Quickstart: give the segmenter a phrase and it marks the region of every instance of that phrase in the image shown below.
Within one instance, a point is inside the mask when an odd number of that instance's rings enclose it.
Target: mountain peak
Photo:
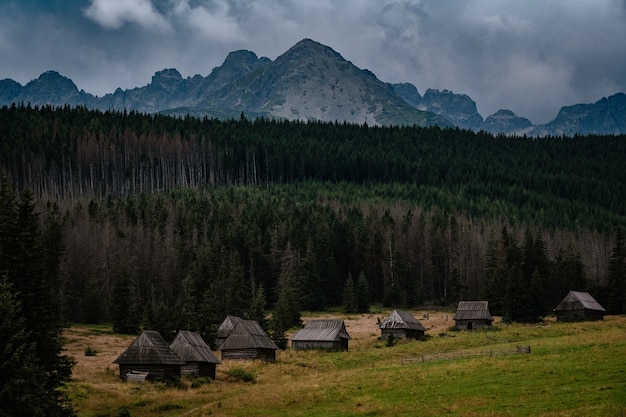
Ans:
[[[287,56],[296,58],[300,58],[308,56],[325,56],[329,58],[338,59],[344,61],[346,60],[341,55],[330,47],[322,44],[311,39],[305,38],[297,43],[284,53],[282,56]]]

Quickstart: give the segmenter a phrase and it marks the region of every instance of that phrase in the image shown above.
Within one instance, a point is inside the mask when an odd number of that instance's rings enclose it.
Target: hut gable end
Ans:
[[[133,342],[114,362],[119,365],[120,371],[120,378],[126,379],[128,374],[134,372],[141,372],[147,374],[148,378],[153,379],[159,379],[172,380],[180,377],[181,367],[185,363],[169,346],[160,334],[156,331],[146,330],[141,333]]]
[[[381,334],[381,339],[386,339],[392,336],[395,338],[408,338],[417,339],[424,336],[426,329],[416,318],[406,311],[395,310],[380,324]]]
[[[488,301],[459,301],[456,313],[453,319],[455,320],[457,328],[464,330],[472,330],[486,326],[491,326],[494,320],[489,311],[488,305]]]
[[[557,321],[572,321],[595,320],[602,320],[606,311],[588,292],[570,291],[562,301],[555,307],[554,311],[557,317]]]

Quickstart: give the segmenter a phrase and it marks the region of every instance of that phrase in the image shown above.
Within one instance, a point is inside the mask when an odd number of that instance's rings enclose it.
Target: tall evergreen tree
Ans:
[[[247,319],[256,321],[263,329],[267,331],[268,327],[266,307],[267,303],[264,289],[262,284],[259,284],[255,291],[248,311],[245,315]]]
[[[355,298],[356,304],[356,309],[358,313],[364,313],[369,312],[370,306],[370,301],[369,288],[367,280],[364,273],[361,272],[357,281]]]
[[[626,309],[626,249],[624,237],[624,228],[618,227],[615,233],[615,240],[611,256],[609,262],[607,284],[608,289],[607,310],[610,314],[622,314]]]
[[[270,332],[270,336],[275,343],[283,349],[286,348],[287,342],[285,335],[287,330],[292,327],[301,325],[301,313],[298,301],[298,296],[295,285],[293,281],[293,277],[288,268],[281,273],[279,280],[280,287],[277,301],[274,306],[269,324]]]
[[[7,276],[14,290],[22,312],[23,324],[28,346],[35,358],[31,365],[37,368],[33,370],[43,376],[40,382],[44,390],[38,389],[31,393],[30,401],[37,403],[37,415],[57,417],[74,415],[74,411],[62,387],[70,380],[73,363],[68,357],[61,355],[62,349],[61,335],[64,323],[59,302],[59,263],[62,250],[62,236],[50,217],[43,228],[40,223],[31,192],[24,189],[18,202],[5,178],[0,183],[0,227],[0,271]]]
[[[354,313],[356,310],[356,301],[355,286],[354,281],[351,274],[349,274],[345,282],[343,292],[343,309],[344,313]]]
[[[37,356],[35,350],[35,346],[30,339],[30,335],[25,326],[20,303],[13,291],[6,275],[0,275],[0,405],[0,416],[22,416],[26,417],[35,416],[44,416],[43,410],[39,409],[38,399],[47,397],[44,370],[37,365]]]

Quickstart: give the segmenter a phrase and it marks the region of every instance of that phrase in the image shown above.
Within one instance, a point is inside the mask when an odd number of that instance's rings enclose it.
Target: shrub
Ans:
[[[255,378],[254,374],[250,371],[247,370],[240,367],[235,367],[227,372],[227,375],[231,378],[245,382],[255,382]]]
[[[131,415],[131,414],[129,410],[126,406],[123,406],[119,408],[117,412],[117,417],[130,417]]]
[[[85,356],[96,356],[98,352],[96,351],[98,350],[93,349],[89,346],[88,345],[85,349],[84,354],[85,352]]]

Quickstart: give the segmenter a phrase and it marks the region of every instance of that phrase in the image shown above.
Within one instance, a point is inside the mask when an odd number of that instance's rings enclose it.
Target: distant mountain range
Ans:
[[[124,90],[118,88],[115,92],[98,97],[77,88],[73,81],[54,71],[49,71],[23,86],[11,79],[0,80],[0,106],[15,103],[29,103],[33,105],[78,105],[101,110],[134,110],[142,112],[227,118],[238,118],[242,112],[249,118],[260,117],[347,122],[373,125],[414,124],[425,126],[459,127],[477,131],[482,130],[496,134],[540,136],[551,135],[600,134],[626,134],[626,94],[619,93],[592,103],[562,107],[555,120],[543,125],[533,125],[528,119],[516,115],[509,110],[500,110],[484,119],[477,111],[476,103],[468,96],[445,90],[428,89],[422,97],[414,85],[408,83],[390,84],[379,80],[372,72],[358,68],[331,48],[305,38],[273,61],[265,57],[259,58],[254,52],[242,50],[231,52],[220,67],[214,68],[206,78],[199,75],[185,78],[175,69],[167,69],[157,72],[147,86]]]

